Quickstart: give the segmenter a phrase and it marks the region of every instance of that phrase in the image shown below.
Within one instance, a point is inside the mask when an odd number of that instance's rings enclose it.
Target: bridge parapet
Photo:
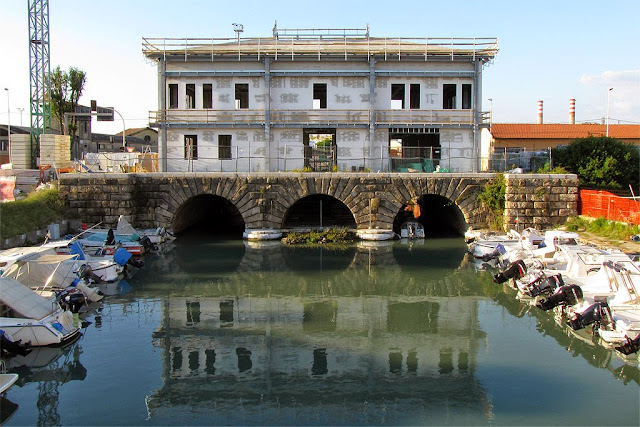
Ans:
[[[317,194],[329,196],[340,201],[350,210],[359,229],[373,228],[392,229],[394,219],[408,201],[427,195],[441,196],[456,205],[464,219],[464,227],[482,228],[487,226],[487,215],[477,200],[485,184],[493,178],[493,174],[449,173],[427,174],[403,173],[279,173],[197,173],[65,174],[60,177],[60,190],[65,196],[70,208],[85,222],[114,225],[120,215],[127,215],[135,226],[143,228],[160,226],[173,227],[180,222],[179,209],[198,196],[213,195],[226,199],[238,210],[247,229],[262,228],[281,228],[288,210],[300,199]],[[566,218],[577,214],[578,184],[576,175],[513,175],[507,175],[505,223],[506,228],[547,227],[564,222]]]

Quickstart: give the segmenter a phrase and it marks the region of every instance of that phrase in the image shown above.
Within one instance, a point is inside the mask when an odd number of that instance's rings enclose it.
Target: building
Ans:
[[[143,39],[143,54],[158,65],[158,110],[151,112],[151,126],[159,128],[158,149],[162,171],[286,171],[297,170],[332,171],[433,171],[438,167],[455,172],[477,171],[479,167],[480,131],[489,116],[481,111],[482,68],[496,56],[498,47],[496,38],[429,38],[415,39],[370,37],[368,29],[343,30],[279,29],[276,24],[271,38],[242,38],[238,28],[238,39]]]
[[[482,145],[483,158],[488,158],[490,162],[483,162],[484,167],[493,170],[508,170],[518,166],[526,171],[535,170],[549,162],[550,149],[568,145],[575,139],[593,136],[600,137],[607,135],[607,126],[603,124],[550,124],[502,123],[493,123],[490,130],[483,130]],[[635,145],[640,148],[640,125],[626,124],[610,124],[608,133],[610,137]]]

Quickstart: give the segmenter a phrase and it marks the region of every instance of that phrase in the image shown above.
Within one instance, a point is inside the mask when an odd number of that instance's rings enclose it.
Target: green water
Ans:
[[[147,259],[143,267],[90,315],[82,338],[70,348],[47,350],[35,361],[13,361],[10,369],[24,373],[19,384],[8,391],[5,397],[19,406],[6,425],[214,425],[385,425],[639,425],[640,388],[637,362],[625,361],[612,352],[570,335],[549,315],[520,304],[508,289],[492,283],[490,274],[476,271],[466,255],[463,239],[432,239],[420,244],[398,242],[330,248],[292,248],[276,243],[256,246],[240,241],[212,241],[195,237],[178,240],[173,250]]]

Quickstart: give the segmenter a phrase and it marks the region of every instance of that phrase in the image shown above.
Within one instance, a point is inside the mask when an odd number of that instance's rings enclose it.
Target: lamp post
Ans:
[[[22,114],[24,110],[24,108],[20,107],[17,108],[20,113],[20,126],[22,126],[23,125],[22,120]]]
[[[608,138],[609,134],[609,130],[610,110],[610,94],[613,89],[612,87],[608,89],[607,94],[607,112],[606,131],[606,135]]]
[[[7,93],[7,103],[8,123],[8,144],[7,149],[10,153],[11,137],[11,133],[10,112],[10,93],[8,88],[4,88],[4,89]]]
[[[488,100],[490,103],[490,114],[489,118],[490,122],[490,129],[491,131],[492,121],[492,115],[493,109],[492,104],[493,106],[493,100],[492,98],[488,98]]]

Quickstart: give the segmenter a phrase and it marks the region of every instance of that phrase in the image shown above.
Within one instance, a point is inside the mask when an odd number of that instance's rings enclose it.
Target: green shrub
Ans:
[[[0,236],[4,239],[11,238],[28,232],[37,230],[62,219],[67,219],[67,211],[63,200],[58,190],[51,189],[49,190],[42,190],[30,193],[27,197],[21,200],[13,201],[0,204]]]
[[[494,229],[503,229],[504,218],[506,187],[506,181],[504,175],[498,173],[485,185],[483,191],[479,195],[477,199],[488,212],[488,225]]]
[[[585,231],[596,235],[602,237],[620,240],[629,240],[632,235],[640,234],[640,225],[629,225],[624,223],[608,220],[602,217],[591,221],[579,217],[569,218],[566,224],[566,229],[569,231],[578,232]]]
[[[348,243],[354,241],[356,237],[354,233],[345,228],[327,228],[329,229],[317,230],[312,230],[308,232],[290,232],[282,241],[288,244],[316,244],[339,243]]]
[[[578,175],[581,185],[589,187],[602,188],[626,188],[631,185],[637,188],[640,174],[640,156],[637,147],[614,138],[606,137],[596,137],[592,136],[587,138],[579,138],[572,141],[568,146],[556,148],[551,151],[554,163],[565,168],[569,171]]]

